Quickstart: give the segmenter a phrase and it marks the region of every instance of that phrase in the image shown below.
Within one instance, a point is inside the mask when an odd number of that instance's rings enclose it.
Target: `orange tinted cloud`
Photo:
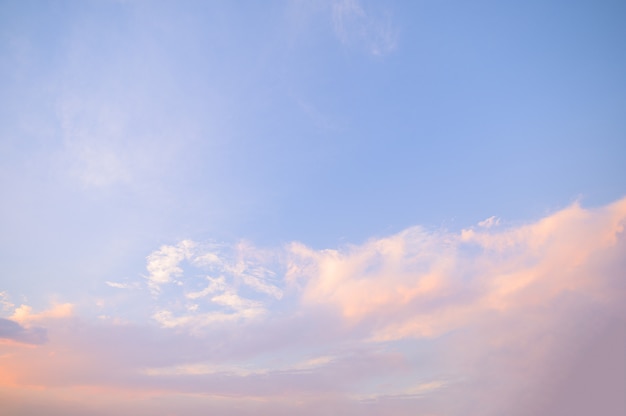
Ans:
[[[8,319],[24,331],[41,324],[49,333],[49,342],[35,345],[0,343],[0,385],[21,397],[31,396],[76,414],[95,411],[92,403],[103,403],[105,414],[178,414],[202,414],[208,410],[239,415],[259,413],[308,415],[341,411],[343,415],[382,414],[422,414],[487,416],[544,414],[542,409],[560,409],[543,390],[563,394],[579,387],[566,383],[559,374],[575,372],[573,363],[589,361],[587,367],[593,368],[597,358],[584,356],[587,348],[604,352],[611,364],[599,363],[611,385],[626,386],[626,381],[619,376],[619,351],[626,337],[614,335],[626,318],[626,232],[626,198],[606,207],[587,209],[575,204],[530,224],[512,225],[492,219],[459,232],[427,231],[416,226],[392,236],[333,250],[314,250],[296,242],[279,252],[245,246],[246,256],[229,263],[198,245],[192,257],[214,265],[220,262],[230,265],[231,275],[201,276],[201,284],[193,291],[181,290],[180,298],[170,297],[169,286],[162,284],[160,293],[171,305],[191,301],[229,309],[229,319],[207,319],[221,313],[188,309],[185,316],[165,315],[160,303],[144,323],[93,322],[65,303],[37,313],[23,304]],[[246,311],[252,305],[264,311],[253,319],[235,319],[237,311]],[[598,379],[598,396],[613,398],[611,386]],[[281,268],[270,269],[277,258],[285,259],[283,282],[276,281]],[[266,280],[280,290],[281,298],[257,289],[265,287]],[[176,279],[185,283],[184,263],[176,263]],[[514,406],[524,396],[530,414]],[[252,285],[246,275],[260,279]]]
[[[509,308],[543,304],[569,290],[606,300],[614,294],[607,277],[598,275],[596,269],[601,258],[623,255],[624,226],[626,219],[626,198],[605,207],[594,209],[584,209],[575,204],[533,223],[519,226],[498,227],[493,220],[488,228],[483,226],[464,230],[459,233],[441,232],[428,233],[418,228],[410,229],[390,237],[372,240],[360,246],[351,246],[341,250],[313,250],[299,244],[291,245],[292,259],[288,269],[287,279],[302,287],[302,299],[305,304],[325,304],[337,308],[348,322],[358,322],[368,318],[377,320],[377,339],[396,339],[411,336],[435,336],[463,325],[476,315],[489,310],[501,311]]]

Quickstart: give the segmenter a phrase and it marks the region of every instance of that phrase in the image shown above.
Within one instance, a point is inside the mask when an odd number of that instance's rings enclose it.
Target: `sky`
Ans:
[[[66,1],[0,0],[0,402],[7,415],[326,415],[498,416],[626,414],[626,103],[626,3],[607,0],[456,1],[280,0],[263,2],[104,0]]]

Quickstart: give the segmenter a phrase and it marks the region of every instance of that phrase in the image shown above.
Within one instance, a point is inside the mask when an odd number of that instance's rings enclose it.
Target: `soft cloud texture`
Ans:
[[[32,307],[23,304],[16,308],[10,318],[21,323],[26,322],[39,321],[53,319],[67,318],[73,315],[73,305],[70,303],[65,303],[61,304],[55,304],[49,309],[36,313],[32,313]]]
[[[393,24],[389,15],[367,11],[358,0],[334,0],[331,5],[333,26],[335,33],[341,42],[346,45],[365,49],[366,51],[375,56],[385,55],[391,52],[396,48],[398,32],[397,28]]]
[[[352,246],[342,251],[334,250],[315,251],[298,244],[291,245],[292,258],[286,279],[296,282],[302,278],[304,303],[328,304],[338,308],[344,318],[354,323],[373,320],[374,336],[385,340],[437,336],[471,322],[474,317],[490,311],[505,313],[512,309],[545,305],[565,293],[580,293],[607,304],[611,298],[618,275],[610,280],[598,277],[592,269],[597,257],[622,248],[626,202],[622,200],[602,209],[588,211],[576,204],[533,224],[493,230],[484,227],[467,229],[458,234],[443,232],[428,232],[419,228],[410,229],[391,237],[372,240],[360,246]]]
[[[626,198],[604,207],[585,210],[578,203],[529,224],[478,226],[455,232],[414,227],[394,235],[336,249],[314,250],[296,242],[279,249],[258,249],[247,243],[231,245],[185,241],[161,248],[148,256],[146,290],[153,292],[153,324],[76,321],[69,303],[37,314],[24,304],[14,310],[11,320],[3,319],[3,338],[38,346],[45,340],[45,331],[24,329],[19,323],[46,319],[51,341],[33,350],[7,344],[2,347],[12,358],[1,367],[15,388],[24,389],[26,385],[55,386],[91,386],[119,406],[128,406],[116,388],[149,397],[172,400],[179,395],[199,395],[201,404],[217,409],[223,401],[236,397],[244,403],[270,400],[266,411],[279,414],[297,409],[304,414],[315,414],[322,407],[343,408],[347,414],[408,414],[412,411],[446,415],[542,414],[543,410],[569,408],[564,397],[582,387],[561,375],[572,372],[572,377],[594,377],[593,393],[579,408],[621,410],[617,386],[625,386],[623,349],[626,345],[624,297]],[[517,397],[524,397],[525,408],[511,407]],[[603,368],[603,381],[592,371],[597,365]],[[233,414],[249,414],[244,404]]]
[[[180,263],[191,256],[191,251],[194,246],[193,242],[185,240],[181,242],[176,246],[164,246],[159,250],[149,255],[147,259],[147,269],[150,274],[147,277],[149,286],[153,292],[158,293],[161,285],[172,282],[172,280],[182,274],[182,270],[179,266]]]
[[[625,238],[624,132],[626,48],[625,4],[584,0],[564,9],[562,2],[379,2],[371,0],[290,0],[279,2],[168,2],[158,1],[0,2],[0,413],[11,415],[321,415],[501,416],[626,414]],[[568,204],[578,194],[584,203]]]
[[[45,343],[47,339],[47,335],[45,329],[37,327],[26,328],[14,321],[8,319],[0,318],[0,340],[10,340],[27,344],[34,344],[36,345]]]
[[[198,330],[203,327],[225,322],[239,322],[259,317],[266,313],[266,303],[282,299],[283,291],[277,284],[279,280],[275,271],[269,268],[276,264],[276,254],[266,250],[259,250],[243,242],[231,247],[219,244],[199,243],[188,240],[184,240],[174,246],[165,245],[147,257],[147,286],[156,298],[157,310],[152,317],[164,327],[189,327]],[[172,298],[172,294],[182,289],[183,293],[182,298]],[[183,262],[189,270],[185,273]]]

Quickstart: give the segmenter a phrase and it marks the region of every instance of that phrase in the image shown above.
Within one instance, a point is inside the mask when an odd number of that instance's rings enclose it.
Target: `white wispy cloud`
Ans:
[[[12,302],[10,302],[9,296],[6,291],[2,291],[1,293],[0,291],[0,307],[2,311],[2,312],[6,312],[12,309],[13,309],[14,305]]]
[[[199,291],[191,292],[185,294],[186,297],[190,299],[196,299],[207,296],[214,293],[219,291],[221,292],[226,291],[227,287],[225,278],[222,276],[217,278],[207,277],[209,283],[206,288]]]
[[[165,327],[186,326],[197,328],[221,322],[255,318],[265,314],[266,296],[278,301],[283,295],[283,290],[275,283],[279,280],[276,272],[270,268],[275,262],[270,251],[257,249],[244,242],[232,246],[194,242],[190,240],[184,240],[175,245],[166,245],[147,256],[148,286],[153,294],[162,293],[167,300],[169,291],[164,288],[170,283],[177,282],[183,290],[185,299],[200,302],[192,304],[188,303],[168,306],[167,301],[159,307],[160,311],[153,315],[154,319]],[[182,264],[185,260],[193,272],[186,273]],[[243,297],[240,292],[249,289],[253,292]],[[169,310],[173,307],[178,310]]]
[[[106,281],[105,283],[107,286],[119,289],[131,289],[136,288],[139,286],[135,283],[124,283],[118,282]]]
[[[203,313],[194,310],[175,315],[170,310],[161,310],[153,314],[152,318],[165,328],[187,328],[194,333],[201,333],[203,328],[226,323],[238,323],[260,317],[265,314],[266,310],[259,305],[255,303],[243,301],[239,302],[232,297],[227,296],[225,297],[217,297],[216,303],[232,308],[233,310]]]
[[[391,20],[390,15],[377,14],[367,11],[358,0],[334,0],[331,6],[333,26],[336,35],[342,43],[346,45],[365,48],[370,54],[379,56],[387,54],[393,51],[396,47],[397,43],[398,31]]]
[[[194,242],[188,240],[184,240],[174,246],[164,245],[158,250],[150,254],[147,258],[147,263],[146,267],[150,275],[146,277],[149,286],[153,293],[158,293],[162,285],[172,282],[174,278],[181,276],[183,271],[179,264],[186,259],[189,259],[195,246]]]
[[[492,216],[480,222],[477,224],[481,227],[489,228],[500,224],[500,219],[494,216]]]

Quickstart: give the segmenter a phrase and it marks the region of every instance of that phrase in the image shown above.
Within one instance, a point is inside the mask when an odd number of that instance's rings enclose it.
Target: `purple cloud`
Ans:
[[[46,343],[48,339],[47,336],[47,331],[43,328],[36,327],[26,328],[14,321],[0,317],[0,339],[5,339],[27,344],[38,345]]]

